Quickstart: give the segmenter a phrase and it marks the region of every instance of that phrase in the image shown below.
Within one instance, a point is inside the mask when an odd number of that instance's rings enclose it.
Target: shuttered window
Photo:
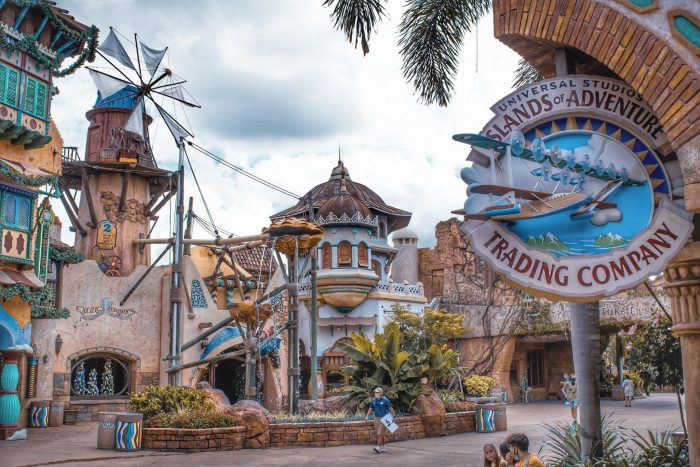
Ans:
[[[359,267],[368,267],[368,252],[367,245],[363,242],[361,242],[358,247],[358,263]]]
[[[322,250],[322,269],[332,269],[332,246],[328,243],[324,243]]]
[[[17,108],[17,100],[19,75],[18,71],[4,65],[0,65],[0,102]]]
[[[341,241],[338,246],[338,266],[352,266],[352,247],[349,241]]]
[[[8,193],[4,193],[4,202],[3,225],[7,227],[23,230],[29,230],[31,221],[31,210],[32,202],[30,198]]]
[[[25,112],[39,118],[46,118],[46,106],[48,90],[48,86],[44,83],[28,76],[26,80],[25,90],[24,109]]]

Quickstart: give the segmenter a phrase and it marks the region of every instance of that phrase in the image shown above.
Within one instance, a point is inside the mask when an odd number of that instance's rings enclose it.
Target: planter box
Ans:
[[[79,413],[79,409],[70,409],[64,408],[63,415],[63,423],[67,425],[75,425],[77,420],[77,417]]]
[[[235,427],[207,429],[143,428],[142,448],[160,451],[179,452],[226,451],[243,449],[246,429],[243,425]]]

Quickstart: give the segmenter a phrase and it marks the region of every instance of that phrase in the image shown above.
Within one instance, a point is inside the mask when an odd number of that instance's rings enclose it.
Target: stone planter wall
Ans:
[[[445,416],[443,423],[443,430],[446,435],[456,434],[475,431],[475,426],[476,422],[475,417],[475,412],[469,412],[447,413]]]
[[[245,439],[246,427],[239,427],[204,429],[183,429],[161,428],[143,428],[142,445],[144,449],[151,449],[161,451],[192,452],[226,450],[238,450],[243,449]]]
[[[98,421],[98,416],[99,412],[128,412],[128,398],[123,398],[121,399],[106,399],[84,400],[71,400],[69,403],[79,409],[77,420],[79,422],[94,422]]]
[[[271,447],[292,447],[296,446],[313,447],[318,447],[350,445],[375,444],[376,440],[373,421],[352,421],[350,422],[290,423],[270,424],[270,431]],[[418,415],[396,418],[400,429],[389,438],[393,442],[421,438],[425,438],[425,430]],[[446,414],[444,425],[446,434],[453,434],[475,431],[475,414],[472,412],[462,413]]]

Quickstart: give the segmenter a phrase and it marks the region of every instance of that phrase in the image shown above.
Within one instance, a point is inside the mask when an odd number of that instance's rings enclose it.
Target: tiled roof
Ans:
[[[278,267],[271,249],[266,247],[257,247],[250,249],[238,250],[233,253],[235,261],[244,269],[253,276],[257,277],[259,273],[263,277],[267,278],[271,271],[273,274]]]

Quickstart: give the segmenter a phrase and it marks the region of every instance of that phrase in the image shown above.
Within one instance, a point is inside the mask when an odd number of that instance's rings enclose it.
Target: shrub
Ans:
[[[129,409],[136,412],[142,413],[146,420],[160,414],[177,411],[179,409],[206,412],[214,411],[214,404],[208,400],[208,394],[203,390],[181,387],[152,385],[147,387],[145,391],[131,395],[129,403]]]
[[[181,410],[159,414],[149,419],[148,427],[172,428],[191,429],[204,429],[232,427],[237,426],[238,419],[234,416],[229,414],[224,414],[206,410],[199,409],[197,410]]]
[[[340,411],[326,412],[317,412],[313,411],[303,415],[294,415],[281,412],[275,416],[269,421],[272,423],[309,423],[328,422],[353,421],[364,420],[365,414],[358,412],[351,416],[347,411],[339,410]]]
[[[463,401],[464,398],[462,393],[460,390],[450,389],[451,390],[445,389],[438,390],[438,394],[444,404],[446,404],[454,402]]]
[[[489,397],[491,389],[493,389],[495,385],[495,380],[489,376],[471,375],[464,380],[464,385],[467,395],[474,397]]]
[[[465,401],[456,401],[454,402],[450,402],[446,403],[445,408],[447,413],[463,412],[474,411],[477,405],[473,402]]]

